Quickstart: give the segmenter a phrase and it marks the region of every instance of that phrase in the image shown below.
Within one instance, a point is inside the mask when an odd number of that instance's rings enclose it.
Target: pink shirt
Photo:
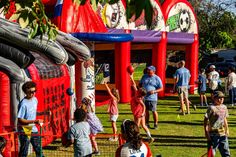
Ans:
[[[116,99],[112,99],[112,97],[109,102],[108,109],[107,111],[111,114],[109,115],[118,115],[118,104]]]
[[[139,118],[143,116],[142,115],[144,109],[141,103],[142,102],[142,98],[138,97],[132,97],[130,104],[131,104],[131,110],[135,118]]]

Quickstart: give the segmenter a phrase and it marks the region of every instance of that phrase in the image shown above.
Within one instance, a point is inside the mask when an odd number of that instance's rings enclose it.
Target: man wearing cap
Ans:
[[[158,121],[158,114],[156,110],[157,106],[158,96],[158,92],[162,91],[163,89],[163,87],[161,79],[155,74],[156,68],[153,66],[148,66],[147,69],[147,74],[144,74],[142,77],[140,81],[140,86],[146,89],[147,93],[147,94],[145,97],[146,114],[145,117],[147,126],[150,128],[149,121],[149,111],[152,111],[153,115],[154,123],[154,129],[158,128],[157,127]]]
[[[215,65],[211,65],[210,67],[210,71],[208,75],[209,88],[210,90],[212,100],[213,100],[213,96],[214,90],[215,92],[218,88],[219,76],[219,73],[214,69],[216,68]]]
[[[185,104],[183,103],[186,103],[187,109],[187,113],[190,114],[189,105],[188,94],[188,90],[190,78],[191,77],[190,73],[188,69],[184,67],[185,65],[185,61],[183,60],[178,63],[179,69],[177,69],[174,75],[174,80],[175,78],[173,90],[176,91],[176,89],[179,96],[181,106],[182,114],[185,115],[184,106]]]
[[[213,94],[213,98],[214,102],[213,105],[209,106],[206,113],[205,112],[204,123],[205,136],[207,139],[208,151],[211,147],[213,152],[213,156],[215,156],[216,152],[217,147],[218,148],[222,157],[230,157],[229,143],[228,142],[229,130],[228,126],[227,117],[229,116],[227,107],[223,104],[225,95],[220,91],[215,91]]]

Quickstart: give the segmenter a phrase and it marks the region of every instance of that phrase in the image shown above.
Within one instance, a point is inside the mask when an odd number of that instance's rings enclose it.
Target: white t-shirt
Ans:
[[[209,88],[213,90],[217,89],[218,86],[219,74],[218,72],[214,70],[215,71],[213,71],[208,74],[209,84]]]
[[[236,87],[236,74],[233,72],[231,72],[228,76],[228,80],[227,81],[228,85],[228,89],[232,89],[232,88]]]

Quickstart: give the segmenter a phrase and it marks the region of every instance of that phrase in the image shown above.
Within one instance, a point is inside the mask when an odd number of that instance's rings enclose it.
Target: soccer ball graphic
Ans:
[[[191,19],[190,21],[190,15],[188,11],[187,10],[183,10],[180,12],[179,21],[179,25],[181,32],[187,32],[190,28],[191,22],[190,24]]]

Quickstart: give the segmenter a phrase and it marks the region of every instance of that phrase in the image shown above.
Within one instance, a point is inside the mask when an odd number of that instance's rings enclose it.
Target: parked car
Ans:
[[[234,67],[236,70],[236,62],[214,62],[216,63],[211,63],[207,64],[206,69],[205,67],[206,73],[209,73],[210,72],[209,68],[211,65],[215,65],[217,73],[218,72],[219,72],[220,77],[224,77],[228,76],[228,68],[230,67]]]

